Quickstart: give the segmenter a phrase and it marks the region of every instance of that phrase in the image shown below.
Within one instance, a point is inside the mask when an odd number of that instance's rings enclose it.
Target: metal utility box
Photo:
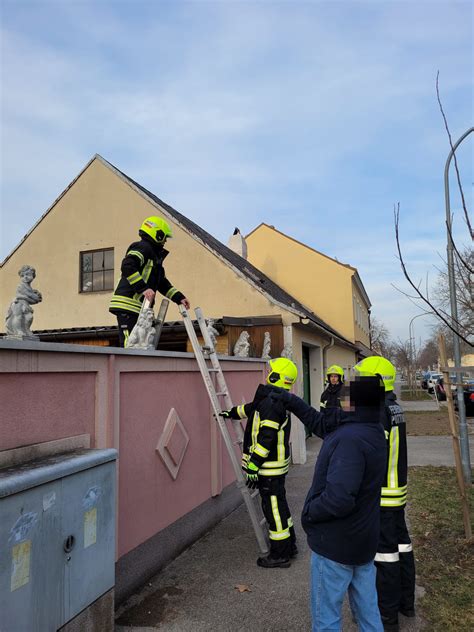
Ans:
[[[115,470],[117,451],[112,449],[90,450],[85,449],[48,457],[0,470],[0,632],[55,632],[114,586],[115,542]]]

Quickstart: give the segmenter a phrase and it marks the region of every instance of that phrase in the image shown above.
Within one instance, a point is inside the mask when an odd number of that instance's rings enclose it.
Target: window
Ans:
[[[80,253],[80,292],[95,292],[99,291],[110,290],[114,288],[114,251],[111,247],[110,249],[90,251]]]

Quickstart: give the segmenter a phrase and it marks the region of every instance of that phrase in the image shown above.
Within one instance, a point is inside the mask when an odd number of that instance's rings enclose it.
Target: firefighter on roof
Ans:
[[[141,240],[133,243],[129,246],[121,265],[121,276],[111,300],[108,311],[116,315],[118,321],[120,346],[127,347],[127,339],[137,321],[144,298],[153,303],[157,291],[177,304],[182,304],[188,310],[190,305],[186,297],[170,283],[166,277],[162,262],[169,253],[164,247],[166,240],[172,237],[171,228],[165,220],[155,215],[144,220],[140,228],[139,233]]]

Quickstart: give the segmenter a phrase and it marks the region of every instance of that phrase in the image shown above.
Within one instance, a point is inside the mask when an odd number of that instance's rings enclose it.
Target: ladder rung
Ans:
[[[233,442],[233,445],[238,445],[240,446],[243,442],[242,440],[237,440]]]
[[[219,396],[224,396],[228,395],[228,391],[223,391],[221,392],[216,392],[216,395]]]
[[[260,524],[261,526],[265,525],[267,521],[266,520],[265,518],[264,518],[260,520]]]
[[[219,372],[220,370],[221,369],[213,368],[208,368],[208,371],[211,372]]]
[[[259,495],[259,490],[257,489],[255,490],[250,494],[251,498],[254,498]]]

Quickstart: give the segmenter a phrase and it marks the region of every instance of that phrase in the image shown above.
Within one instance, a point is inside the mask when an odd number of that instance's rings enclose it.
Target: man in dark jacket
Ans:
[[[343,388],[342,409],[336,418],[328,420],[298,397],[287,393],[278,394],[288,410],[296,415],[315,434],[324,439],[316,464],[313,481],[304,505],[302,523],[312,552],[311,567],[311,596],[313,632],[341,629],[341,614],[344,595],[348,590],[351,609],[362,632],[381,632],[383,628],[377,604],[374,561],[379,533],[380,491],[386,464],[384,433],[379,421],[383,397],[383,388],[378,377],[358,377]]]
[[[117,316],[119,331],[119,342],[121,347],[125,347],[129,336],[138,319],[142,304],[145,297],[152,305],[157,291],[177,304],[181,304],[188,310],[190,306],[189,302],[183,294],[174,287],[166,277],[162,262],[169,253],[164,248],[167,239],[172,237],[171,228],[165,220],[155,215],[144,220],[139,231],[140,240],[131,244],[128,248],[121,265],[121,277],[110,302],[109,311]]]
[[[233,407],[230,411],[222,411],[222,416],[237,419],[248,419],[244,435],[242,459],[242,467],[245,473],[247,486],[251,488],[258,487],[261,498],[263,512],[269,527],[270,551],[269,556],[257,558],[257,564],[265,568],[290,567],[290,559],[297,554],[295,530],[286,497],[285,480],[290,465],[290,452],[289,441],[291,421],[282,402],[271,399],[270,395],[291,389],[297,377],[297,367],[291,360],[281,357],[269,361],[270,369],[266,384],[259,385],[252,402]]]

